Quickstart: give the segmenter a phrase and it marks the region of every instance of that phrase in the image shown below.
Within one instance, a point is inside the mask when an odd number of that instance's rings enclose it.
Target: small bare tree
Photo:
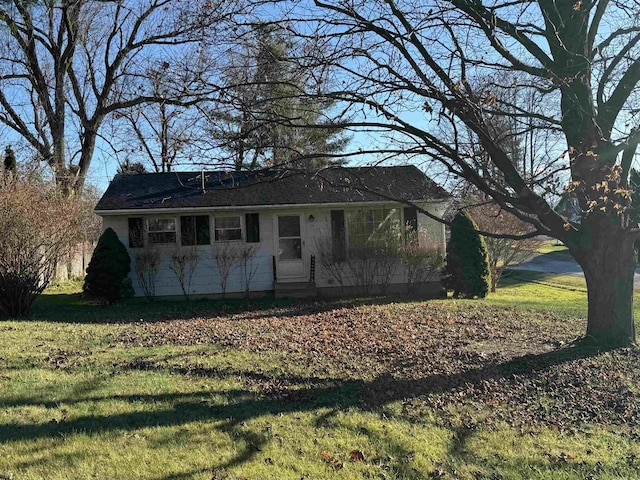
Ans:
[[[241,246],[236,243],[228,242],[217,242],[211,246],[212,258],[218,270],[218,281],[220,285],[223,297],[226,297],[227,286],[231,271],[238,266],[238,261],[240,257]]]
[[[409,294],[416,294],[421,284],[439,278],[439,271],[444,267],[444,256],[442,251],[432,237],[422,230],[406,232],[406,243],[398,249],[398,257],[401,263],[404,264],[407,270],[407,286]]]
[[[245,295],[247,298],[250,290],[251,283],[257,272],[259,264],[253,260],[259,249],[258,245],[254,244],[252,245],[245,245],[239,252],[239,261],[242,266],[245,291]]]
[[[169,267],[173,272],[178,280],[184,297],[188,300],[190,295],[191,282],[200,257],[200,253],[196,245],[190,246],[184,246],[180,247],[176,245],[171,251],[169,255]]]
[[[81,219],[79,202],[67,199],[56,193],[52,185],[42,183],[36,184],[13,178],[0,188],[0,317],[7,316],[11,317],[27,315],[33,302],[45,289],[53,277],[57,263],[62,256],[68,253],[67,248],[81,237]]]
[[[156,292],[156,278],[162,259],[161,251],[156,246],[149,246],[147,247],[134,250],[132,254],[135,260],[135,270],[143,290],[144,295],[149,299],[154,299]]]
[[[489,265],[491,272],[491,292],[495,292],[504,271],[510,267],[527,260],[535,253],[541,242],[541,237],[536,237],[519,240],[507,238],[496,238],[485,236],[485,241],[489,257]],[[510,232],[514,234],[523,236],[531,231],[532,227],[503,209],[493,201],[475,201],[467,210],[482,231],[491,233]]]

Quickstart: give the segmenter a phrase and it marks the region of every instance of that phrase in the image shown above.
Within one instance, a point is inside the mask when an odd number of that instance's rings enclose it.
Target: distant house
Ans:
[[[383,283],[387,291],[404,291],[411,280],[401,265],[391,272],[367,256],[376,256],[376,247],[391,242],[406,243],[412,232],[418,232],[417,239],[423,247],[434,248],[445,254],[445,230],[443,224],[392,198],[410,201],[438,217],[443,214],[450,195],[414,166],[359,168],[328,168],[317,174],[277,171],[258,174],[243,172],[176,172],[116,176],[97,205],[96,213],[103,217],[105,228],[112,227],[130,251],[133,261],[131,279],[136,295],[143,295],[147,286],[135,267],[151,249],[161,254],[160,264],[153,273],[153,294],[157,296],[181,295],[181,286],[171,266],[171,256],[184,251],[197,252],[198,257],[187,291],[194,295],[251,294],[274,292],[279,296],[334,295],[362,292],[366,281]],[[439,277],[422,284],[424,294],[432,294],[439,290]],[[349,275],[339,270],[357,258],[368,271],[351,268]],[[235,265],[224,265],[231,256]],[[221,273],[229,276],[221,283]]]
[[[570,196],[561,198],[555,208],[556,212],[565,218],[572,224],[576,224],[576,225],[581,223],[581,210],[578,198],[572,195]]]

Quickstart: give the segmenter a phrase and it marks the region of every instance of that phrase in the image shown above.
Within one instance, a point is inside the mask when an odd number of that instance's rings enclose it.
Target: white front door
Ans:
[[[302,216],[298,214],[276,215],[276,247],[277,281],[302,281],[305,277],[305,270],[303,253],[304,245]]]

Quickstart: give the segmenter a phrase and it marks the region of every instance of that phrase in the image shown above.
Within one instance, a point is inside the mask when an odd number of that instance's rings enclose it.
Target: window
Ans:
[[[132,218],[128,218],[129,244],[129,248],[142,248],[144,245],[144,225],[142,217],[136,217]]]
[[[180,221],[181,243],[183,246],[206,245],[210,244],[209,215],[195,215],[193,216],[181,216]]]
[[[400,218],[398,209],[381,208],[347,212],[347,228],[349,247],[376,246],[381,246],[387,244],[395,239],[399,239],[400,231]]]
[[[418,213],[416,207],[404,207],[404,222],[405,226],[404,231],[407,245],[409,243],[413,243],[418,241]]]
[[[418,228],[417,211],[416,207],[404,207],[404,218],[406,229],[411,232],[417,232]]]
[[[292,215],[290,216],[278,216],[279,260],[296,260],[302,258],[302,241],[299,215]]]
[[[171,244],[176,242],[176,222],[174,218],[167,218],[163,219],[148,219],[148,241],[150,245],[159,244]]]
[[[241,216],[230,216],[226,217],[215,218],[215,241],[227,241],[242,240]]]

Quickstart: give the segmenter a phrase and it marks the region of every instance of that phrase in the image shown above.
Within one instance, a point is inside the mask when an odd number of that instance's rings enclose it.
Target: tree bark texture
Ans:
[[[582,225],[577,238],[572,238],[568,244],[570,251],[583,269],[587,283],[588,301],[588,312],[586,340],[609,347],[628,346],[635,343],[635,330],[633,309],[634,277],[636,262],[636,254],[634,246],[634,239],[629,233],[614,225],[610,219],[603,216],[596,221],[588,221]]]

